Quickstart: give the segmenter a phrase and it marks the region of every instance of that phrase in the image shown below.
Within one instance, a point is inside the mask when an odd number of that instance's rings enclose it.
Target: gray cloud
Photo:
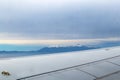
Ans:
[[[101,38],[116,37],[120,37],[120,14],[119,5],[120,1],[116,0],[110,0],[113,2],[108,2],[110,1],[106,0],[102,2],[102,0],[97,2],[95,0],[91,0],[91,3],[87,3],[90,1],[86,0],[87,1],[83,4],[75,2],[76,3],[69,3],[62,5],[62,3],[58,6],[54,4],[54,6],[52,6],[53,4],[46,6],[46,4],[42,5],[42,6],[37,3],[37,5],[31,5],[26,2],[23,1],[18,5],[19,0],[15,1],[16,0],[12,0],[12,2],[6,0],[0,9],[0,33],[18,34],[18,36],[22,36],[28,38],[37,38],[42,39],[40,38],[52,39],[71,39],[90,38]],[[33,0],[29,0],[31,1]]]

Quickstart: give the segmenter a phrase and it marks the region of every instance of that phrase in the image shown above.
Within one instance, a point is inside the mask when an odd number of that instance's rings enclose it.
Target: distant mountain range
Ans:
[[[86,50],[93,49],[102,48],[107,47],[120,46],[120,41],[110,41],[108,42],[107,40],[106,42],[102,42],[97,44],[88,45],[84,45],[80,46],[82,45],[70,46],[56,47],[46,47],[39,49],[41,50],[29,51],[0,51],[0,53],[5,54],[19,54],[17,55],[22,54],[28,54],[26,55],[30,54],[28,55],[34,54],[32,55],[37,54],[47,54],[56,53],[65,52],[78,51]]]
[[[80,46],[67,46],[65,47],[45,47],[39,50],[33,51],[0,51],[0,53],[33,53],[37,54],[35,53],[40,54],[45,54],[54,53],[67,52],[76,51],[87,50],[92,49],[96,49],[96,47]]]
[[[37,52],[46,53],[53,53],[66,52],[76,51],[87,50],[92,49],[96,49],[96,47],[92,47],[84,46],[69,46],[65,47],[45,47],[37,51]]]

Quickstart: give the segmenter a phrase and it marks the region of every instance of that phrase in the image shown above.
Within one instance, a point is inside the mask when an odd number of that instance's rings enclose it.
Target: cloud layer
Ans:
[[[120,1],[118,0],[1,0],[0,3],[0,35],[1,39],[72,39],[91,38],[103,38],[116,37],[120,37],[120,11],[119,7]]]

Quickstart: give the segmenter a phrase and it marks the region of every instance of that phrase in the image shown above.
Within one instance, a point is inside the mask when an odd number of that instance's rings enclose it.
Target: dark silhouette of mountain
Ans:
[[[39,50],[33,51],[0,51],[0,53],[12,53],[10,54],[14,53],[18,54],[17,53],[23,54],[21,53],[30,53],[28,54],[32,53],[39,54],[43,54],[56,53],[65,52],[78,51],[92,49],[96,49],[96,47],[92,47],[82,46],[69,46],[65,47],[45,47]]]
[[[107,47],[120,46],[120,41],[110,41],[108,42],[107,40],[106,42],[102,42],[98,44],[88,45],[84,46],[76,45],[78,46],[73,46],[59,47],[45,47],[39,50],[33,51],[0,51],[0,53],[5,54],[17,54],[17,55],[21,54],[22,55],[23,54],[30,55],[34,54],[32,55],[37,54],[48,54],[55,53],[66,52],[79,51],[92,49],[103,48]]]
[[[37,52],[46,53],[54,53],[65,52],[78,51],[91,49],[95,49],[97,47],[93,47],[81,46],[69,46],[67,47],[45,47],[37,51]]]

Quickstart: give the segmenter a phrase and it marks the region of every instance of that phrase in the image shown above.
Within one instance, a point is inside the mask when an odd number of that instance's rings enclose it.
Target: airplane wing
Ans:
[[[109,48],[97,49],[93,50],[81,51],[62,53],[45,55],[33,56],[16,58],[2,59],[0,61],[0,80],[120,80],[120,47],[113,47]]]

